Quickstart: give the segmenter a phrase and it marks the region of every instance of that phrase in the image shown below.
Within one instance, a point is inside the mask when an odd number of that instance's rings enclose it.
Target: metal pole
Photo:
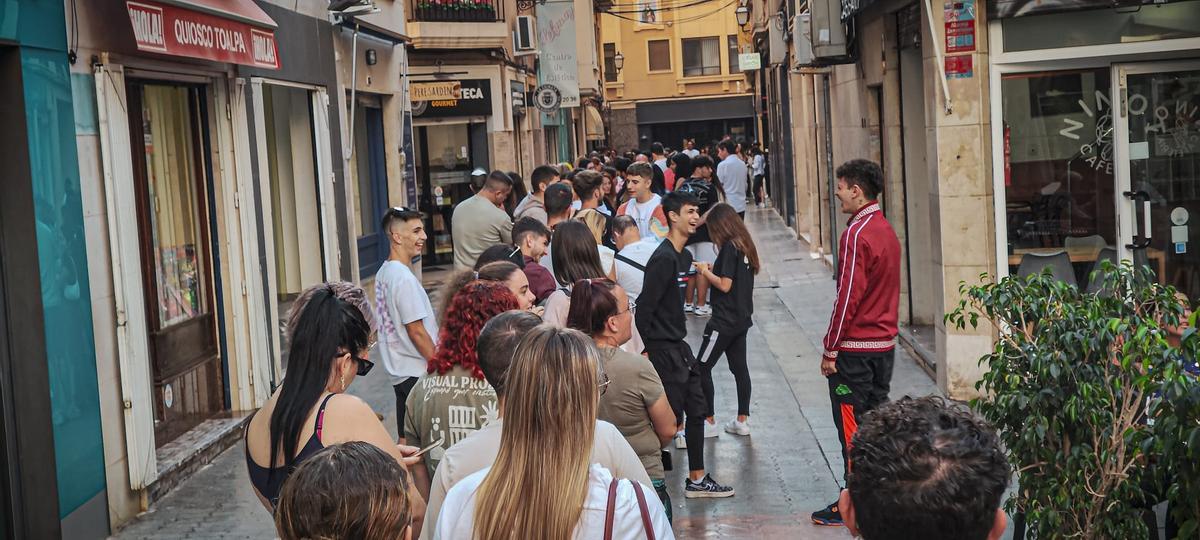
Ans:
[[[355,111],[357,98],[356,94],[357,72],[357,40],[359,29],[359,25],[356,20],[352,43],[352,73],[351,102],[349,112],[348,127],[349,136],[347,142],[344,146],[344,158],[347,162],[351,157],[354,147],[354,133]]]
[[[825,130],[825,151],[827,178],[829,189],[830,221],[830,242],[833,265],[833,280],[839,279],[838,270],[838,241],[837,228],[838,208],[837,199],[835,195],[837,183],[833,161],[832,143],[830,87],[830,74],[825,74],[822,78],[822,106],[823,122]]]

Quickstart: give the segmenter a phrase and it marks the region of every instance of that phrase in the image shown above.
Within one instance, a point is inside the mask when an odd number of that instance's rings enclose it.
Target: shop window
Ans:
[[[1200,37],[1200,11],[1194,2],[1179,2],[1162,5],[1143,5],[1132,11],[1125,8],[1075,11],[1053,14],[1005,19],[1001,21],[1005,52],[1139,42]]]
[[[603,46],[604,68],[604,78],[605,82],[617,82],[618,78],[618,73],[615,61],[616,52],[615,43],[605,43]]]
[[[1008,75],[1002,79],[1005,196],[1009,262],[1014,269],[1026,253],[1049,254],[1065,249],[1095,251],[1116,245],[1113,146],[1109,67],[1097,69]],[[1078,278],[1085,278],[1090,264],[1083,260],[1077,269]]]
[[[649,40],[647,43],[648,65],[649,71],[671,71],[671,61],[669,40]]]
[[[204,262],[201,257],[205,250],[202,242],[197,187],[197,159],[192,137],[195,132],[190,109],[188,88],[183,87],[146,85],[142,123],[150,210],[148,217],[157,283],[156,291],[160,328],[165,328],[200,315],[204,312]]]
[[[706,38],[691,38],[682,40],[683,60],[683,73],[685,77],[710,75],[717,75],[721,72],[719,46],[719,38],[714,37]]]
[[[729,35],[727,38],[727,43],[729,62],[729,73],[732,74],[741,73],[742,71],[740,67],[739,59],[740,49],[737,36],[735,35]]]

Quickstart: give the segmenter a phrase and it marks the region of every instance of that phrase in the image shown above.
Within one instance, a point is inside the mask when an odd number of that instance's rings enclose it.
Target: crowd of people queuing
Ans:
[[[749,437],[752,382],[747,359],[747,335],[753,324],[753,284],[764,263],[744,221],[749,187],[757,204],[765,204],[765,164],[761,148],[725,140],[710,151],[688,142],[675,153],[656,143],[645,153],[623,156],[594,154],[571,164],[538,166],[530,175],[527,195],[523,178],[498,171],[473,177],[476,195],[458,204],[451,219],[456,273],[442,286],[436,307],[412,268],[427,239],[420,211],[393,207],[381,219],[391,252],[375,278],[373,305],[359,286],[338,282],[311,287],[293,305],[288,328],[288,375],[246,429],[246,458],[251,482],[284,538],[412,538],[461,539],[674,538],[666,474],[675,464],[670,447],[687,452],[686,498],[727,498],[736,492],[707,472],[704,439],[725,433]],[[990,538],[1003,516],[996,512],[1008,473],[995,436],[975,436],[950,449],[940,442],[947,433],[986,429],[975,417],[941,401],[906,400],[886,405],[895,329],[898,245],[877,204],[883,177],[874,163],[855,161],[840,167],[838,196],[851,219],[842,271],[839,293],[820,369],[829,379],[831,401],[847,465],[847,489],[837,501],[812,515],[816,524],[842,525],[871,539],[896,538],[892,525],[921,524],[922,517],[953,508],[972,514],[936,523],[944,534],[922,538]],[[370,351],[376,351],[395,391],[398,445],[369,406],[344,390],[371,370]],[[734,378],[737,412],[717,426],[713,369],[722,356]],[[698,351],[686,343],[689,315],[706,320]],[[969,478],[943,479],[947,467]],[[881,485],[905,497],[879,495]]]

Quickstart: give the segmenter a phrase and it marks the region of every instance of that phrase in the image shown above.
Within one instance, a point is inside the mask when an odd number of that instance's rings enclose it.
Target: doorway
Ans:
[[[383,116],[382,108],[376,104],[360,104],[356,109],[354,121],[354,163],[357,192],[354,206],[359,220],[359,235],[357,241],[359,257],[359,279],[365,279],[374,276],[388,255],[388,246],[380,233],[380,221],[388,205],[388,194]]]
[[[478,167],[488,171],[487,124],[479,122],[461,123],[421,125],[416,127],[415,138],[417,149],[417,176],[421,186],[418,208],[425,216],[429,237],[423,257],[427,271],[439,266],[453,265],[453,243],[451,225],[454,206],[474,195],[470,182],[471,172]]]
[[[127,86],[130,138],[143,144],[132,152],[137,198],[137,219],[154,391],[155,445],[160,447],[225,408],[224,376],[219,347],[209,223],[208,187],[211,169],[205,110],[206,93],[204,87],[132,80]]]
[[[1120,96],[1113,126],[1120,215],[1121,255],[1139,265],[1148,265],[1160,283],[1173,285],[1193,302],[1200,297],[1200,246],[1191,243],[1190,232],[1194,223],[1200,222],[1200,62],[1190,62],[1119,65],[1113,67],[1114,95]]]

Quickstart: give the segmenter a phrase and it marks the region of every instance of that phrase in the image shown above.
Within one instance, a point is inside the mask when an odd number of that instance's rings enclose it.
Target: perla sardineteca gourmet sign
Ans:
[[[411,83],[410,91],[414,117],[421,118],[466,116],[488,116],[492,114],[491,79],[465,79],[454,81],[422,82]]]

